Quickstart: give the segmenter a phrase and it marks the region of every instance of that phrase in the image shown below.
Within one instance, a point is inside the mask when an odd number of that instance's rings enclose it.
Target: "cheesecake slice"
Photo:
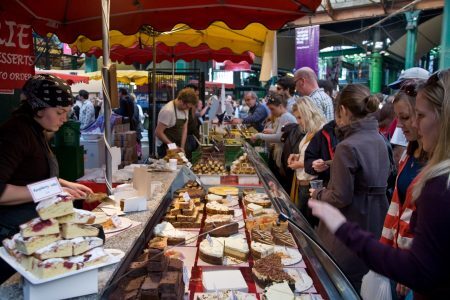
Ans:
[[[229,256],[242,261],[247,261],[248,256],[249,252],[249,248],[247,242],[243,237],[239,236],[238,237],[234,237],[224,238],[224,255]]]
[[[9,239],[7,238],[2,241],[3,246],[10,256],[14,258],[18,263],[22,265],[22,267],[26,270],[30,270],[35,259],[33,256],[29,256],[22,253],[17,250],[15,241],[13,239]]]
[[[73,203],[69,196],[57,196],[54,198],[50,199],[39,202],[36,207],[37,212],[41,219],[46,220],[52,218],[60,217],[66,215],[70,214],[74,212]]]
[[[220,215],[212,215],[207,217],[205,221],[204,232],[209,232],[210,235],[216,237],[227,237],[234,234],[238,233],[239,225],[238,223],[234,221],[232,215],[224,215],[218,214]]]
[[[222,265],[223,263],[224,249],[224,245],[222,241],[218,238],[211,238],[211,244],[206,238],[200,243],[199,248],[199,256],[204,262],[215,265]]]
[[[254,258],[254,259],[258,259],[263,258],[274,253],[274,246],[253,241],[251,243],[251,253]]]
[[[94,237],[98,236],[99,232],[99,229],[95,227],[89,225],[79,224],[75,224],[67,223],[61,225],[61,234],[63,238],[68,239],[72,239],[78,237]]]
[[[59,234],[59,227],[58,223],[55,219],[51,219],[43,220],[40,218],[34,218],[28,222],[19,226],[22,237],[26,238],[36,236],[54,234]]]
[[[97,237],[79,237],[70,240],[72,244],[72,255],[76,256],[95,248],[103,245],[103,240]]]
[[[257,204],[251,203],[250,202],[247,206],[247,208],[248,212],[252,214],[254,216],[259,215],[263,213],[263,207]]]
[[[93,224],[96,218],[95,214],[89,211],[84,210],[80,209],[74,209],[74,212],[70,214],[60,217],[56,218],[60,224],[70,223],[83,224]]]
[[[70,240],[58,240],[44,247],[39,249],[34,252],[33,256],[40,260],[44,260],[52,258],[59,258],[68,257],[72,256],[72,244]]]
[[[35,251],[48,245],[56,241],[62,239],[58,232],[58,234],[45,235],[26,238],[22,237],[19,232],[18,234],[14,235],[12,239],[13,239],[16,245],[16,249],[20,252],[27,255],[32,255]]]

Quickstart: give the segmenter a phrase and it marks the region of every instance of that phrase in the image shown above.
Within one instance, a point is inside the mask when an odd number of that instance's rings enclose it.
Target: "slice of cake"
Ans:
[[[290,247],[297,248],[297,246],[293,237],[291,233],[287,231],[283,232],[277,232],[272,231],[273,240],[276,245],[285,246]]]
[[[54,242],[47,246],[37,250],[34,252],[33,256],[40,260],[44,260],[52,258],[59,258],[68,257],[72,256],[72,242],[69,240],[59,240]]]
[[[215,201],[220,203],[222,202],[224,198],[222,196],[214,194],[209,194],[206,196],[206,200],[209,201]]]
[[[267,256],[274,253],[274,246],[253,241],[251,243],[251,251],[252,255],[255,259],[259,259]]]
[[[104,250],[102,247],[97,247],[81,255],[75,256],[72,257],[68,259],[68,261],[81,267],[84,268],[90,267],[95,265],[104,263],[108,261],[109,260],[109,256]]]
[[[280,300],[278,299],[294,300],[295,296],[290,287],[287,281],[284,281],[280,283],[275,283],[267,287],[266,288],[263,295],[265,300]]]
[[[75,256],[79,255],[87,251],[103,245],[103,240],[97,237],[78,237],[70,240],[72,244],[72,255]]]
[[[189,242],[189,238],[192,238],[193,234],[191,233],[175,229],[175,227],[171,224],[167,222],[163,222],[155,226],[154,230],[154,234],[157,236],[162,237],[167,237],[168,241],[168,245],[177,245],[185,242]]]
[[[61,239],[61,236],[58,234],[45,235],[26,238],[22,237],[19,232],[18,234],[14,235],[12,239],[13,239],[16,245],[16,249],[20,252],[27,255],[31,255],[37,250],[46,246],[56,241]]]
[[[99,229],[95,227],[89,225],[79,224],[66,223],[61,225],[61,234],[63,238],[68,239],[72,239],[78,237],[94,237],[98,236],[99,232]]]
[[[272,206],[271,202],[267,194],[263,193],[255,193],[253,194],[248,194],[245,196],[244,197],[244,203],[247,205],[251,203],[253,203],[261,206],[264,208],[268,208]]]
[[[252,203],[251,203],[247,205],[247,211],[249,212],[254,216],[259,215],[263,213],[263,207],[259,205]]]
[[[224,245],[221,239],[216,238],[212,237],[214,238],[211,238],[211,244],[206,238],[200,243],[199,250],[199,257],[205,262],[211,264],[218,265],[222,265],[223,261],[224,251]]]
[[[223,196],[232,195],[237,196],[239,192],[239,189],[235,187],[227,186],[214,186],[216,187],[211,187],[208,189],[209,193],[210,193]]]
[[[253,241],[258,242],[264,244],[273,245],[276,243],[274,243],[272,235],[271,236],[270,232],[257,229],[253,228],[251,232],[251,237]]]
[[[41,219],[45,220],[62,216],[73,213],[74,209],[73,207],[73,203],[70,197],[66,196],[57,196],[54,198],[50,199],[39,202],[36,207],[37,212]]]
[[[166,237],[154,237],[153,239],[149,241],[148,246],[148,248],[153,249],[164,250],[167,248],[168,244],[168,238]]]
[[[156,276],[149,276],[151,275],[147,276],[146,277],[141,287],[141,299],[159,299],[159,294],[158,290],[159,286],[160,278]]]
[[[22,237],[26,238],[36,236],[54,234],[59,234],[59,227],[58,222],[54,219],[43,220],[40,218],[34,218],[28,222],[19,226]]]
[[[42,261],[36,261],[33,265],[31,272],[36,276],[43,279],[52,277],[68,272],[73,271],[78,269],[77,265],[66,260],[62,258],[52,258]]]
[[[10,256],[11,256],[20,264],[21,264],[24,269],[29,270],[30,270],[35,259],[33,256],[29,256],[22,253],[17,250],[15,241],[13,239],[9,239],[7,238],[2,241],[3,246]]]
[[[234,210],[229,208],[228,206],[224,205],[214,201],[213,201],[206,204],[206,210],[207,214],[211,215],[220,214],[230,215],[234,215]]]
[[[279,283],[285,281],[287,281],[289,285],[292,289],[295,288],[295,279],[290,276],[289,274],[284,271],[280,256],[276,254],[272,254],[256,261],[252,269],[252,275],[255,280],[259,286],[264,287],[270,284],[275,283]]]
[[[227,237],[234,234],[238,233],[239,228],[239,224],[232,219],[234,218],[230,215],[212,215],[206,217],[204,231],[209,233],[211,236],[218,237]]]
[[[83,224],[92,224],[95,222],[95,218],[96,218],[95,214],[89,211],[84,210],[80,209],[74,209],[74,212],[70,214],[60,217],[56,218],[60,224],[70,223]]]
[[[233,237],[225,238],[223,242],[225,247],[224,251],[224,255],[229,256],[242,261],[247,261],[249,250],[247,242],[242,236],[236,236],[238,237]]]

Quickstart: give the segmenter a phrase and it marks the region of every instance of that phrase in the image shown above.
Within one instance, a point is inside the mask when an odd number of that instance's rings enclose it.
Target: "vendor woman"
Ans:
[[[158,115],[158,121],[155,133],[157,138],[156,141],[158,156],[161,158],[165,156],[169,144],[175,144],[181,151],[185,148],[188,128],[189,110],[196,105],[198,101],[198,98],[193,88],[185,88],[179,92],[177,98],[166,104],[161,110]]]
[[[0,126],[0,241],[19,232],[19,225],[24,223],[37,216],[35,205],[26,185],[53,177],[58,177],[58,163],[50,149],[47,139],[48,134],[57,131],[67,120],[67,116],[70,111],[73,100],[70,87],[62,80],[48,74],[40,74],[32,77],[25,83],[23,90],[24,100],[9,120]],[[83,185],[59,179],[60,184],[67,193],[76,198],[83,197],[92,192],[92,190]],[[0,283],[9,278],[16,271],[0,259]]]

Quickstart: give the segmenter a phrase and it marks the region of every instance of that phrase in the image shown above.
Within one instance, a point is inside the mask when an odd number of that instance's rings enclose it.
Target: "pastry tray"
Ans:
[[[123,251],[115,249],[104,249],[105,251],[110,257],[108,261],[104,263],[88,267],[73,271],[68,272],[49,278],[40,278],[28,271],[9,254],[4,247],[0,247],[0,257],[25,278],[32,284],[40,284],[45,283],[59,279],[78,274],[91,270],[96,269],[113,264],[119,262],[124,255]]]

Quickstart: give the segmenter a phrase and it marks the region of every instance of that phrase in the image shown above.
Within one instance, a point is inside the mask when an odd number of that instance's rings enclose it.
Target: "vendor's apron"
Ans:
[[[174,126],[164,129],[164,133],[172,143],[174,143],[179,147],[181,147],[182,136],[183,132],[184,125],[186,122],[187,118],[183,119],[178,119],[177,112],[177,111],[174,100],[173,99],[172,103],[174,107],[176,122]],[[159,147],[158,148],[158,154],[160,158],[161,158],[165,156],[167,152],[167,145],[164,144]],[[185,116],[186,118],[186,113]]]
[[[10,238],[15,234],[19,232],[19,226],[38,216],[36,210],[36,203],[31,202],[25,204],[6,206],[8,205],[0,206],[0,241],[6,238]],[[38,133],[35,128],[30,128],[40,143],[46,154],[49,167],[49,178],[58,177],[59,173],[59,168],[57,160],[42,133]],[[8,265],[7,263],[0,259],[0,284],[14,274],[15,270]],[[48,178],[42,178],[43,181]]]

